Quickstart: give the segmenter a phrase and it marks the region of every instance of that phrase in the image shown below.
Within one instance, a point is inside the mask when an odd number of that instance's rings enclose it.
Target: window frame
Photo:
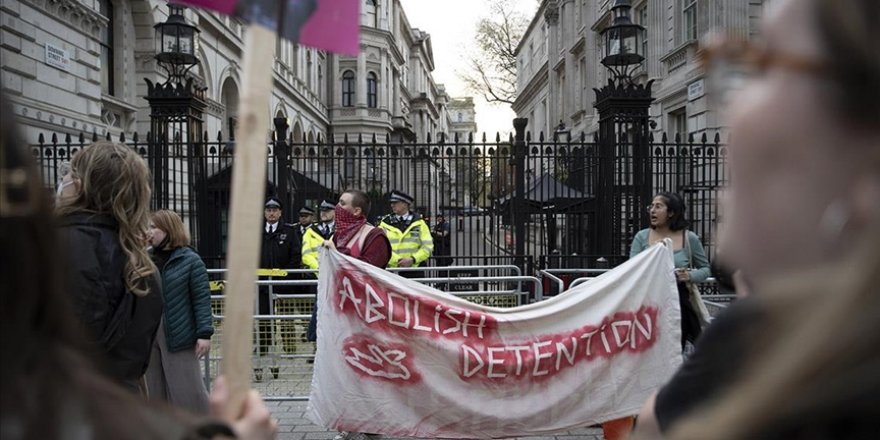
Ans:
[[[356,74],[350,69],[343,72],[341,84],[342,99],[341,103],[343,107],[353,107],[356,90]]]
[[[114,47],[115,41],[114,28],[115,24],[114,15],[114,6],[112,0],[99,0],[98,5],[99,13],[107,18],[108,22],[104,32],[101,36],[99,43],[101,50],[100,61],[101,59],[101,85],[102,93],[111,96],[116,96],[115,85],[115,55]]]
[[[698,0],[681,0],[682,10],[681,8],[682,18],[682,37],[684,42],[696,40],[698,36],[697,9]]]
[[[373,72],[369,72],[366,79],[367,93],[367,104],[368,108],[378,108],[378,76]]]

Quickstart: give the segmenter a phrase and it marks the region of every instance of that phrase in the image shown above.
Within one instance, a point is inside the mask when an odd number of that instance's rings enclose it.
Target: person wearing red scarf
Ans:
[[[336,231],[331,241],[326,241],[324,245],[334,247],[340,252],[380,268],[386,268],[391,256],[391,247],[390,242],[382,229],[374,227],[368,223],[366,216],[369,211],[370,203],[366,194],[358,190],[347,190],[340,197],[335,209],[336,221]],[[333,440],[375,438],[372,434],[352,432],[340,432]],[[316,312],[311,319],[316,320]]]
[[[336,209],[336,231],[332,239],[333,246],[340,252],[383,269],[387,267],[391,254],[391,248],[390,243],[383,230],[368,224],[366,216],[369,211],[370,203],[366,194],[358,190],[348,190],[340,196]]]

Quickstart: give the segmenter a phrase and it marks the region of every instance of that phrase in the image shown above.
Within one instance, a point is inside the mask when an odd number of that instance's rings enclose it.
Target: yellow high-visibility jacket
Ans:
[[[388,215],[381,220],[378,227],[384,230],[391,244],[392,254],[387,267],[398,267],[399,259],[412,257],[415,261],[413,267],[417,267],[429,259],[434,249],[432,237],[428,224],[418,215],[414,215],[410,221],[400,222],[395,215]]]
[[[319,265],[318,258],[318,249],[323,245],[324,241],[332,239],[332,232],[325,237],[322,233],[318,223],[312,225],[306,230],[302,240],[302,263],[305,268],[317,270]]]

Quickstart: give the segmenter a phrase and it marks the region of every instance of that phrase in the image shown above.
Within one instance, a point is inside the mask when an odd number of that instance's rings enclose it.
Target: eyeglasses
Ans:
[[[651,205],[647,205],[646,207],[646,211],[650,213],[655,208],[659,210],[659,209],[667,207],[664,205],[657,204],[653,204]]]
[[[821,61],[809,58],[804,56],[776,51],[751,41],[741,38],[717,36],[698,51],[697,56],[702,70],[707,73],[717,64],[729,63],[749,67],[757,72],[763,72],[771,68],[777,68],[815,75],[827,75],[828,68],[827,64]]]
[[[749,80],[761,75],[772,69],[780,69],[819,77],[828,76],[828,66],[825,62],[800,55],[771,49],[759,43],[741,38],[719,35],[709,38],[709,42],[699,49],[697,56],[701,71],[706,76],[712,90],[719,94],[723,103],[730,91],[740,89]]]

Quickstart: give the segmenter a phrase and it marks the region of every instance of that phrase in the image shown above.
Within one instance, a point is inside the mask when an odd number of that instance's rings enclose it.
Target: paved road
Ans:
[[[305,414],[307,402],[267,402],[273,414],[279,421],[279,440],[333,439],[335,432],[326,430],[315,425],[306,419]],[[525,437],[519,437],[520,439],[537,440],[572,440],[576,439],[591,440],[602,440],[601,429],[595,428],[583,428],[553,435]],[[402,439],[399,437],[391,437],[381,436],[380,439]]]

